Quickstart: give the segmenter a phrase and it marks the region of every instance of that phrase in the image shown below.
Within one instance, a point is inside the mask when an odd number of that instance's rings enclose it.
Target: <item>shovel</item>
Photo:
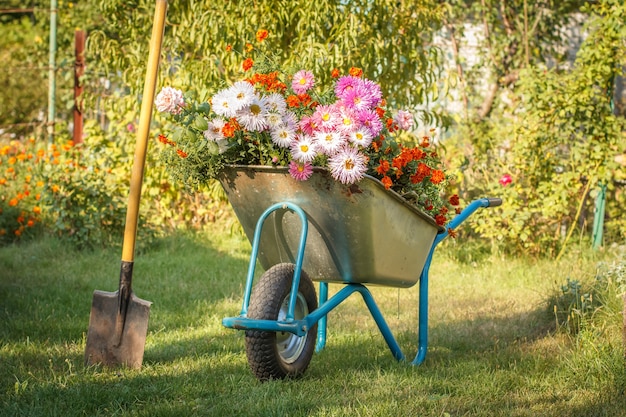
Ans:
[[[136,297],[131,287],[139,205],[146,154],[148,136],[155,90],[167,4],[167,0],[157,0],[156,4],[150,48],[138,129],[136,146],[130,184],[130,188],[123,243],[119,289],[115,293],[96,290],[94,292],[86,344],[85,359],[86,365],[101,364],[112,367],[117,366],[124,366],[132,368],[140,368],[142,364],[151,302]]]

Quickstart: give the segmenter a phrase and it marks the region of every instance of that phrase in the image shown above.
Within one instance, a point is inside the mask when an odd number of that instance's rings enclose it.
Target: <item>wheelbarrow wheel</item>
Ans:
[[[317,325],[316,323],[303,337],[287,332],[272,332],[252,330],[246,331],[246,352],[250,368],[258,379],[263,381],[296,377],[302,375],[308,366],[314,353]],[[295,265],[287,263],[281,263],[273,266],[263,274],[254,288],[251,297],[248,312],[248,317],[256,319],[273,320],[284,320],[287,314],[290,295]],[[305,272],[301,271],[299,286],[294,313],[294,319],[301,319],[317,308],[317,299],[314,285]]]

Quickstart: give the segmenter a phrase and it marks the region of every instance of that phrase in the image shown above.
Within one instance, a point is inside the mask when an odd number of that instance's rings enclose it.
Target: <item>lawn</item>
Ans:
[[[618,249],[596,252],[575,249],[560,262],[481,255],[479,250],[463,246],[462,236],[435,255],[430,275],[430,338],[427,359],[419,368],[395,361],[359,297],[354,297],[330,314],[327,348],[315,355],[305,375],[298,380],[258,382],[247,367],[243,333],[221,327],[221,318],[238,314],[250,247],[244,237],[215,228],[201,234],[177,234],[146,244],[138,243],[132,286],[139,297],[153,302],[142,370],[85,367],[83,360],[93,289],[116,291],[121,251],[119,247],[91,252],[75,252],[53,238],[0,249],[0,416],[494,416],[617,416],[626,414],[625,378],[620,309],[599,309],[577,336],[557,329],[557,321],[550,300],[567,280],[593,280],[598,263],[623,257]],[[372,292],[405,352],[411,359],[416,350],[417,289],[372,288]]]

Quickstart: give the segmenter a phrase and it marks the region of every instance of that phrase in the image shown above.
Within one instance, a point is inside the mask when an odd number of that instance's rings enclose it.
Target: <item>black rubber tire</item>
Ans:
[[[317,322],[305,335],[300,337],[288,332],[272,332],[252,330],[245,331],[246,352],[250,368],[257,378],[261,381],[290,378],[301,376],[307,368],[314,353],[317,329]],[[282,263],[273,266],[262,275],[252,291],[248,313],[248,318],[271,320],[283,319],[287,311],[295,264]],[[317,308],[317,298],[314,285],[305,272],[301,271],[297,302],[294,314],[296,320],[302,318]]]

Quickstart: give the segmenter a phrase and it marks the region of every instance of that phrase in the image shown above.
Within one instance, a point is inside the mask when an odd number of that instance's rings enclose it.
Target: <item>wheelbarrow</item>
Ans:
[[[432,218],[411,205],[395,192],[386,190],[380,181],[368,175],[356,184],[345,185],[333,179],[327,170],[318,167],[307,181],[295,181],[285,168],[258,166],[226,166],[219,179],[238,218],[252,246],[241,310],[238,316],[223,318],[224,327],[245,331],[246,352],[250,369],[260,381],[301,376],[308,367],[315,351],[321,351],[326,345],[326,315],[354,293],[360,294],[394,357],[398,360],[406,359],[368,288],[372,284],[406,289],[419,283],[418,351],[411,364],[418,365],[424,361],[428,344],[428,273],[435,246],[448,236],[448,228],[454,229],[478,209],[500,205],[503,201],[498,198],[486,198],[473,201],[445,227],[438,226]],[[344,284],[332,297],[328,297],[328,283]],[[254,282],[257,260],[266,271]],[[319,283],[319,298],[316,293],[314,281]]]

